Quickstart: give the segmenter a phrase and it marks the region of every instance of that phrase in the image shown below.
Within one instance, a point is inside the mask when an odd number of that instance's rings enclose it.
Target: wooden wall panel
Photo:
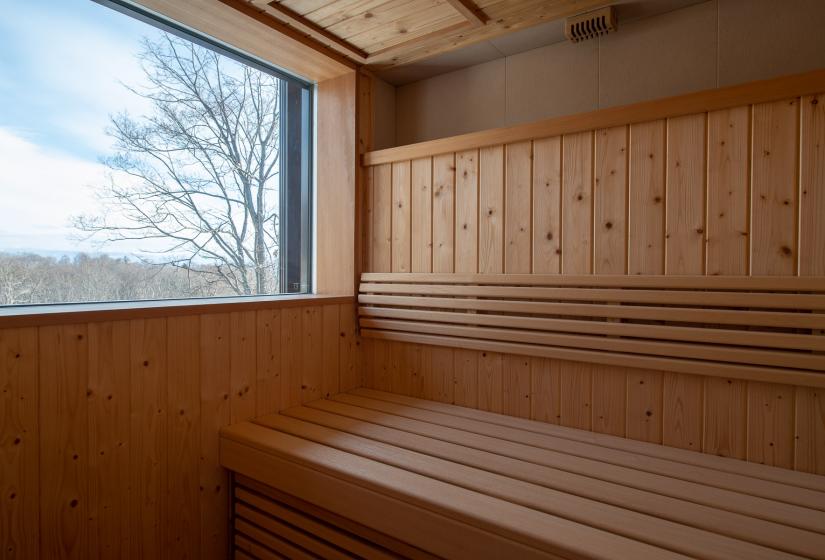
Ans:
[[[432,158],[422,158],[412,161],[411,176],[412,187],[411,214],[412,227],[411,252],[411,272],[432,272],[432,160]]]
[[[475,273],[478,269],[478,256],[479,182],[479,157],[478,150],[470,150],[456,154],[455,221],[455,273]]]
[[[652,121],[635,120],[626,125],[612,121],[587,120],[580,132],[568,125],[559,136],[532,138],[512,134],[486,135],[490,142],[511,142],[474,147],[464,141],[455,144],[469,151],[431,156],[457,165],[453,228],[455,244],[454,269],[448,259],[441,270],[480,273],[731,275],[825,275],[825,114],[823,94],[710,110],[667,118],[660,110]],[[533,360],[529,369],[529,416],[543,421],[812,472],[825,472],[825,413],[820,390],[660,371],[629,370],[554,360]],[[454,354],[454,403],[520,415],[525,411],[515,399],[526,376],[509,370],[518,359],[462,349]],[[451,220],[447,211],[439,215],[433,203],[433,222]],[[385,219],[376,215],[371,228],[380,230]],[[613,128],[588,130],[596,121]],[[420,157],[426,154],[419,149],[405,152]],[[382,373],[367,372],[377,383]],[[526,131],[546,130],[526,124]],[[377,177],[382,165],[371,168]],[[450,144],[438,141],[439,150]]]
[[[664,274],[665,171],[665,125],[664,120],[630,126],[630,145],[628,251],[628,270],[630,274]]]
[[[666,257],[665,270],[667,274],[704,274],[705,257],[705,189],[706,167],[705,157],[706,115],[702,114],[668,119],[667,129],[666,234]]]
[[[594,255],[594,274],[625,274],[627,270],[627,165],[628,154],[627,145],[628,127],[621,126],[595,132],[594,163],[594,220],[595,224]]]
[[[356,346],[353,304],[336,302],[295,307],[110,321],[103,318],[86,323],[0,329],[0,484],[3,516],[0,524],[3,558],[227,558],[228,480],[218,461],[219,429],[232,422],[281,410],[282,364],[291,364],[297,374],[285,378],[298,387],[284,392],[300,397],[306,362],[300,342],[304,315],[311,317],[308,327],[315,329],[314,317],[323,318],[315,352],[332,375],[322,377],[320,386],[335,390],[342,353],[337,352],[344,340]],[[294,324],[298,353],[283,363],[281,317],[294,311],[298,321]]]
[[[592,272],[592,225],[593,215],[592,211],[593,191],[593,132],[587,132],[563,136],[562,217],[563,230],[562,235],[561,271],[566,274],[587,274]]]
[[[708,127],[707,214],[708,218],[707,233],[707,273],[713,275],[738,275],[749,274],[749,235],[750,107],[741,107],[708,113]]]
[[[392,215],[391,219],[392,241],[392,254],[391,272],[411,272],[411,244],[412,240],[411,211],[411,177],[410,162],[392,163]]]
[[[532,165],[532,142],[523,142],[515,144],[510,144],[505,147],[505,241],[505,273],[531,273],[531,253],[532,231],[531,215]]]
[[[532,256],[534,273],[560,273],[561,267],[561,137],[555,137],[533,141],[533,182],[532,193],[533,227]]]
[[[504,265],[504,150],[502,145],[480,149],[479,158],[479,273],[502,273]]]
[[[433,272],[454,272],[454,227],[455,183],[455,163],[453,154],[433,157],[433,219],[432,223],[433,231]]]
[[[796,239],[797,211],[798,128],[799,104],[796,99],[753,106],[752,143],[753,147],[751,208],[752,214],[752,244],[751,273],[755,275],[792,275],[796,273],[797,246]]]
[[[38,331],[33,328],[0,330],[0,386],[3,390],[0,394],[0,501],[3,517],[0,527],[0,542],[4,556],[14,560],[39,557],[40,545],[38,530],[40,511],[39,480],[38,474],[39,464],[38,369]]]
[[[373,217],[371,230],[372,234],[371,258],[370,262],[373,272],[391,272],[392,263],[392,222],[391,218],[392,206],[392,164],[385,164],[374,168],[372,186],[373,190],[372,203],[372,209]]]
[[[531,394],[531,358],[515,355],[505,355],[503,361],[502,393],[503,409],[504,414],[526,418],[531,418],[530,398]]]

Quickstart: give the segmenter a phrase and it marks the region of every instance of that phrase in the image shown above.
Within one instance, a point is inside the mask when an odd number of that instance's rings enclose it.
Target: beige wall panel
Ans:
[[[412,226],[411,237],[411,272],[432,272],[432,158],[420,158],[412,161],[411,166],[411,220]]]
[[[565,41],[514,55],[506,58],[506,122],[501,124],[518,124],[551,117],[589,111],[597,109],[598,71],[598,41],[588,41],[575,44]]]
[[[599,107],[620,105],[716,87],[716,2],[706,2],[659,16],[640,20],[621,25],[618,31],[600,38],[599,65]]]
[[[825,4],[819,0],[789,0],[778,2],[774,0],[719,0],[718,5],[719,31],[719,86],[723,86],[807,71],[825,66],[825,52],[821,27],[825,17]]]
[[[588,274],[592,272],[593,168],[593,140],[594,136],[591,131],[563,136],[562,191],[562,238],[561,271],[565,274]]]
[[[628,252],[628,273],[633,274],[664,274],[665,181],[665,121],[655,121],[631,126],[630,131],[629,213]]]
[[[504,123],[505,101],[505,61],[501,59],[399,87],[396,91],[396,140],[399,145],[499,126]]]
[[[411,272],[411,265],[412,218],[411,213],[411,170],[409,161],[392,163],[392,216],[391,220],[392,240],[392,272]]]
[[[502,273],[504,262],[504,146],[494,146],[487,148],[480,148],[479,156],[479,273]]]
[[[454,262],[455,174],[455,163],[454,154],[446,154],[433,157],[433,226],[433,272],[454,272]]]

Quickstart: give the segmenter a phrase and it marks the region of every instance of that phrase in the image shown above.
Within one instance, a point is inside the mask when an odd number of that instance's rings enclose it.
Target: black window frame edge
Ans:
[[[300,178],[306,181],[306,187],[301,189],[299,199],[306,204],[300,225],[301,237],[308,241],[305,246],[297,250],[300,254],[300,284],[306,289],[295,292],[286,291],[288,280],[283,273],[287,269],[283,252],[279,246],[279,293],[241,296],[233,295],[203,297],[81,302],[60,302],[0,305],[0,313],[6,316],[15,315],[25,315],[27,310],[35,309],[58,308],[70,309],[74,306],[99,306],[108,310],[144,304],[148,307],[196,305],[230,303],[247,300],[251,302],[277,299],[286,296],[314,296],[313,268],[315,239],[314,234],[314,162],[315,132],[314,111],[315,83],[289,73],[273,64],[155,12],[129,0],[90,0],[96,3],[211,50],[255,69],[275,76],[290,85],[295,85],[306,95],[298,128],[301,135],[301,159],[305,161],[306,176]],[[279,210],[285,200],[284,175],[282,171],[279,186]],[[286,220],[279,215],[279,240],[284,237]],[[280,100],[282,111],[286,106],[284,95]],[[281,132],[285,129],[282,117]]]

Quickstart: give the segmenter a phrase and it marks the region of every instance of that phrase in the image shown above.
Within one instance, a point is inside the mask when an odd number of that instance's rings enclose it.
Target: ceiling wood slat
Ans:
[[[450,4],[475,26],[483,26],[490,18],[470,0],[446,0]]]

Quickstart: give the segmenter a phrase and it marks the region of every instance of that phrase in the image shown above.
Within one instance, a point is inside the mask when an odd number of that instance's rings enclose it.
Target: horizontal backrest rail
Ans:
[[[806,354],[772,350],[760,350],[718,345],[688,344],[683,343],[573,335],[512,329],[492,328],[480,328],[469,326],[410,321],[405,321],[364,318],[360,321],[363,328],[410,332],[535,344],[652,355],[702,359],[712,361],[761,365],[825,372],[825,355]]]
[[[717,290],[811,292],[825,293],[825,277],[811,276],[710,276],[688,275],[607,275],[511,274],[413,273],[371,273],[362,273],[361,281],[365,283],[445,284],[455,284],[575,287],[638,288]]]
[[[759,347],[780,348],[792,350],[810,350],[825,351],[825,337],[771,332],[748,331],[747,336],[743,336],[743,331],[731,329],[690,327],[609,322],[589,320],[585,321],[523,316],[431,311],[374,307],[359,307],[359,314],[363,317],[411,320],[527,329],[536,330],[642,338],[659,339]]]
[[[700,375],[814,387],[825,388],[825,375],[814,371],[807,371],[691,359],[563,347],[515,342],[435,335],[367,328],[362,328],[361,335],[366,338],[395,342],[404,342],[445,347],[575,361]]]
[[[360,288],[361,293],[440,295],[573,301],[596,301],[618,303],[648,303],[664,305],[688,305],[782,309],[790,308],[794,309],[825,310],[825,295],[799,294],[779,294],[767,292],[736,292],[623,289],[490,286],[394,284],[363,283]]]
[[[456,298],[417,296],[406,296],[362,294],[357,297],[360,304],[429,308],[437,308],[556,315],[661,321],[676,319],[680,322],[713,323],[731,325],[743,325],[786,328],[813,329],[825,329],[825,314],[814,314],[798,312],[784,312],[680,307],[675,317],[672,308],[634,305],[624,306],[609,304],[566,303],[506,300]]]

